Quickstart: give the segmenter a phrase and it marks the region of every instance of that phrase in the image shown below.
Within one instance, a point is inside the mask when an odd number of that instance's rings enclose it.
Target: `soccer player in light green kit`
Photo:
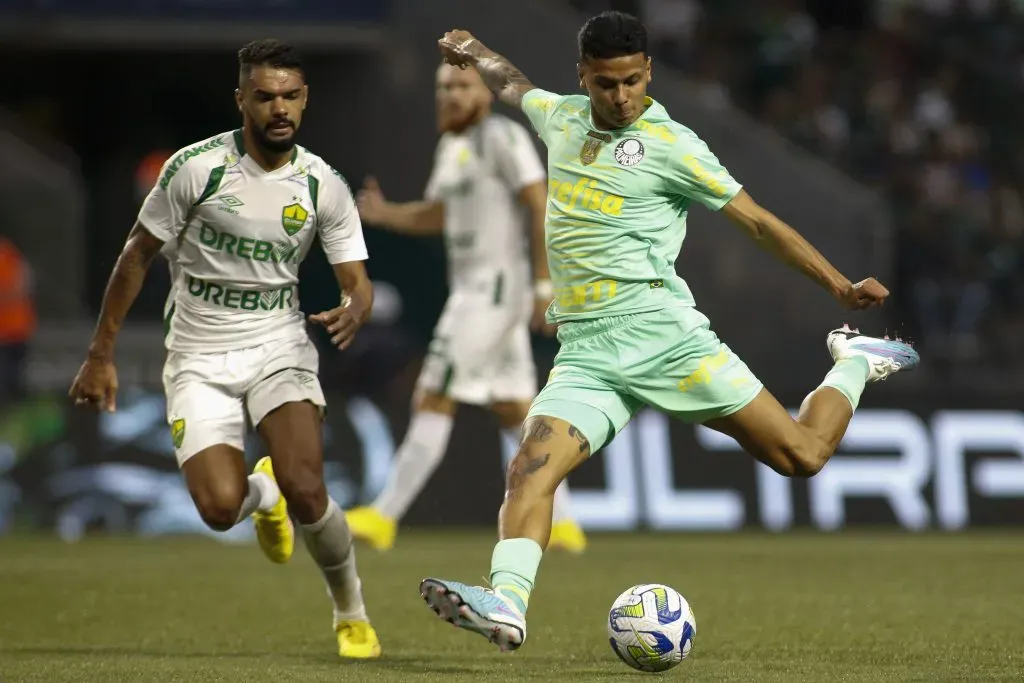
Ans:
[[[547,316],[557,326],[561,347],[548,382],[532,404],[517,455],[508,469],[505,500],[499,515],[500,539],[491,558],[490,589],[431,577],[421,582],[421,596],[441,618],[484,636],[504,650],[519,648],[526,636],[525,613],[551,523],[553,490],[572,470],[613,439],[639,409],[647,405],[690,423],[699,423],[735,438],[748,452],[783,476],[808,477],[818,473],[839,445],[866,384],[918,365],[918,353],[902,341],[864,336],[846,327],[830,332],[826,343],[835,363],[820,386],[806,398],[795,421],[743,363],[712,331],[674,265],[684,239],[688,209],[694,202],[723,213],[769,251],[822,286],[850,310],[880,306],[890,292],[873,277],[853,284],[792,228],[756,203],[693,132],[670,118],[665,109],[646,94],[652,71],[644,25],[629,15],[609,11],[589,19],[579,33],[579,78],[588,95],[560,96],[535,87],[517,68],[464,30],[451,30],[438,42],[445,59],[454,65],[475,68],[502,102],[522,108],[548,149],[549,191],[546,220],[547,253],[556,296]]]

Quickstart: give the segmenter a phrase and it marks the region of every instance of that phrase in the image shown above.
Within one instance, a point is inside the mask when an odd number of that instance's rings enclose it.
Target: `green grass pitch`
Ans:
[[[606,611],[618,593],[636,583],[661,582],[675,587],[691,601],[699,629],[690,658],[661,678],[692,681],[980,681],[1024,679],[1024,537],[1015,533],[938,535],[894,533],[682,535],[592,535],[590,551],[581,558],[549,553],[542,566],[531,605],[528,640],[520,652],[500,653],[481,638],[442,623],[420,601],[417,581],[428,574],[478,583],[487,572],[494,534],[482,532],[410,531],[402,534],[394,551],[382,554],[361,546],[358,557],[370,612],[383,642],[384,657],[374,662],[343,662],[336,657],[325,588],[301,545],[290,565],[271,565],[254,546],[227,546],[202,538],[148,540],[95,538],[71,545],[44,538],[0,538],[0,681],[102,681],[360,681],[494,681],[638,681],[651,676],[630,670],[611,653],[605,630]]]

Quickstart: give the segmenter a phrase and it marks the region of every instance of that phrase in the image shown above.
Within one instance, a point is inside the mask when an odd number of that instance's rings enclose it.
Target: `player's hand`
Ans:
[[[874,278],[868,278],[860,282],[851,285],[842,295],[841,300],[849,310],[861,310],[876,307],[882,305],[888,297],[890,293],[888,289]]]
[[[534,308],[531,319],[531,329],[535,332],[551,337],[555,335],[557,330],[556,326],[551,324],[546,321],[546,313],[551,301],[545,298],[536,297],[534,301]]]
[[[364,179],[363,188],[356,194],[356,205],[361,218],[366,222],[380,224],[384,223],[387,201],[375,177],[369,176]]]
[[[463,69],[470,66],[482,45],[470,32],[458,28],[445,33],[438,42],[444,61],[449,64]]]
[[[311,322],[322,325],[331,336],[331,342],[340,350],[344,350],[351,345],[361,324],[358,317],[351,308],[349,301],[339,307],[308,316]]]
[[[94,357],[88,357],[82,365],[74,380],[68,395],[73,399],[76,406],[83,405],[115,413],[116,407],[116,396],[118,388],[117,372],[114,363],[110,359]]]

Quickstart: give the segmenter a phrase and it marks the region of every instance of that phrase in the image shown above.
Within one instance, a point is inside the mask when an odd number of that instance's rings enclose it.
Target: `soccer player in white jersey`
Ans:
[[[476,72],[441,64],[436,75],[436,100],[440,137],[424,201],[398,203],[387,201],[374,179],[369,178],[356,200],[363,220],[401,233],[418,235],[443,234],[446,242],[450,295],[436,328],[416,389],[414,413],[384,490],[370,506],[353,509],[346,514],[353,534],[383,551],[393,546],[398,523],[445,455],[457,403],[489,406],[500,422],[506,463],[514,456],[519,432],[537,388],[530,338],[531,316],[534,329],[552,333],[543,316],[553,296],[544,243],[544,227],[547,187],[545,170],[524,126],[490,111],[493,97]],[[582,553],[587,538],[569,514],[568,488],[563,481],[555,494],[549,547]]]
[[[271,561],[285,563],[293,553],[294,532],[289,513],[299,522],[310,553],[322,572],[332,599],[339,656],[358,658],[379,657],[380,645],[363,603],[351,536],[342,511],[327,494],[322,475],[322,415],[326,404],[318,379],[318,353],[307,333],[297,294],[299,264],[318,235],[344,295],[339,307],[309,317],[324,327],[340,350],[347,347],[372,310],[372,288],[363,263],[367,256],[359,217],[346,182],[324,160],[294,143],[309,94],[300,58],[290,46],[270,39],[251,42],[239,51],[239,86],[234,95],[244,123],[240,130],[223,133],[181,150],[167,162],[143,206],[108,283],[94,337],[69,394],[77,403],[113,412],[118,384],[114,362],[115,338],[156,254],[161,251],[170,259],[173,282],[165,319],[167,356],[163,376],[170,429],[178,463],[200,516],[214,530],[226,530],[252,515],[261,548]],[[247,477],[242,442],[251,423],[269,452]]]

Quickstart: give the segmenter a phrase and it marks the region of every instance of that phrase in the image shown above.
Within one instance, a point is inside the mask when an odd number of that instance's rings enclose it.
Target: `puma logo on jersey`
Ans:
[[[722,197],[726,195],[728,190],[721,182],[708,171],[703,166],[693,155],[688,155],[683,158],[684,165],[691,170],[697,180],[718,197]]]
[[[669,144],[674,144],[677,138],[667,127],[649,122],[643,119],[640,119],[633,123],[639,129],[643,131],[649,135]]]
[[[624,197],[597,189],[598,180],[582,176],[575,184],[565,181],[554,179],[549,180],[549,200],[556,205],[560,204],[567,213],[575,210],[590,211],[596,211],[609,216],[620,216],[624,201]]]
[[[299,246],[285,242],[277,243],[245,237],[238,236],[226,231],[219,231],[208,223],[203,223],[200,228],[199,239],[202,244],[216,251],[225,253],[242,259],[260,262],[279,263],[299,263]]]

